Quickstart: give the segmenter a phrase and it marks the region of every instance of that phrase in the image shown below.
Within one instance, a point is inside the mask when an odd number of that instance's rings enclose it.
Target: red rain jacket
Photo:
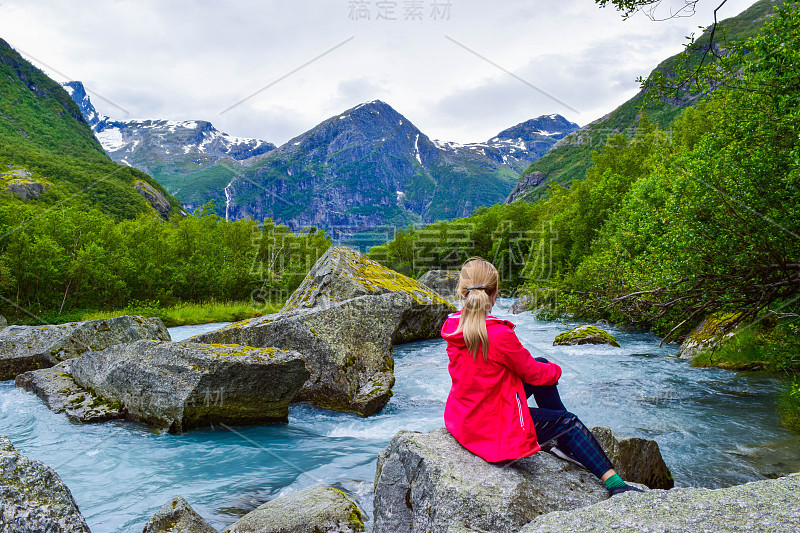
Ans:
[[[461,312],[450,315],[442,327],[441,334],[446,341],[452,384],[444,412],[445,426],[459,443],[472,452],[490,462],[521,458],[532,455],[540,450],[523,387],[523,380],[532,385],[548,385],[557,383],[561,375],[561,368],[553,363],[542,363],[535,360],[527,349],[523,347],[513,330],[515,324],[489,315],[486,322],[489,341],[488,362],[480,351],[475,359],[466,347],[462,333],[455,334]]]

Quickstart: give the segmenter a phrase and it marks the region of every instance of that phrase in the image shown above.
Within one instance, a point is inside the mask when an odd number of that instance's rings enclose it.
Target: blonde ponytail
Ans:
[[[480,258],[470,258],[461,269],[458,292],[465,300],[462,309],[458,326],[455,333],[462,332],[468,351],[476,358],[479,351],[483,352],[484,359],[488,361],[488,350],[489,340],[486,325],[486,318],[492,306],[491,298],[498,292],[498,274],[496,268],[490,263]]]

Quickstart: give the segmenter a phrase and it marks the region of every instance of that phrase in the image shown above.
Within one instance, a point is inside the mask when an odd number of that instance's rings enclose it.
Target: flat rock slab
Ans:
[[[78,385],[109,402],[119,402],[126,418],[174,432],[178,432],[215,423],[244,424],[287,422],[288,418],[288,405],[310,375],[298,353],[272,348],[257,348],[234,345],[215,345],[142,340],[129,344],[113,346],[100,352],[89,352],[71,362],[72,377]]]
[[[314,265],[298,288],[287,301],[281,310],[283,314],[305,309],[328,307],[359,296],[372,295],[395,294],[409,296],[397,300],[403,311],[391,341],[395,344],[439,337],[442,325],[449,314],[456,311],[456,307],[440,294],[415,280],[383,266],[357,251],[346,247],[331,246]]]
[[[21,455],[13,446],[7,437],[0,437],[0,524],[4,533],[58,532],[71,533],[89,533],[89,529],[76,504],[68,488],[53,469],[41,462]]]
[[[73,360],[67,360],[53,367],[26,372],[16,376],[15,385],[35,394],[42,399],[48,408],[57,413],[64,413],[72,421],[85,423],[100,422],[124,417],[120,402],[109,402],[96,396],[76,383],[71,375],[71,365]]]
[[[128,343],[143,339],[162,340],[170,340],[169,333],[160,318],[146,318],[135,316],[123,316],[111,319],[76,322],[57,325],[35,326],[26,326],[12,325],[0,330],[0,380],[14,379],[17,375],[27,371],[50,367],[64,360],[76,357],[90,350],[98,351],[117,344]]]
[[[192,337],[191,341],[209,343],[233,343],[250,346],[271,346],[299,352],[307,363],[311,375],[294,401],[312,402],[316,406],[368,416],[381,410],[392,395],[391,389],[394,384],[392,338],[404,314],[404,303],[408,303],[410,296],[403,294],[384,294],[357,297],[330,306],[301,310],[288,314],[280,313],[238,322],[221,329]]]
[[[408,431],[400,431],[378,458],[374,500],[375,533],[470,531],[516,531],[537,516],[557,510],[573,509],[593,504],[608,498],[606,487],[591,473],[543,452],[504,466],[489,463],[462,447],[443,427],[426,434]]]
[[[362,514],[357,505],[342,491],[331,487],[312,487],[285,496],[279,497],[260,506],[243,517],[228,528],[222,533],[356,533],[365,531]]]
[[[700,488],[678,488],[666,491],[658,490],[645,493],[625,493],[600,503],[569,512],[554,512],[536,519],[521,529],[521,533],[583,533],[596,532],[701,533],[711,532],[719,533],[760,532],[787,533],[800,531],[800,473],[777,479],[759,481],[715,490]]]
[[[152,516],[143,529],[142,533],[217,533],[216,529],[209,525],[200,515],[195,512],[186,500],[179,495],[176,495]]]

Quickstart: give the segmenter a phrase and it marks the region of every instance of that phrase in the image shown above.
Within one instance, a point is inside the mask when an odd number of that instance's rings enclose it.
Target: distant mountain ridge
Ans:
[[[403,225],[467,216],[477,207],[492,205],[503,201],[516,183],[519,171],[548,150],[553,144],[579,127],[558,115],[543,116],[507,129],[485,143],[462,144],[432,140],[405,117],[384,102],[376,100],[358,105],[321,123],[307,132],[291,140],[233,179],[226,189],[226,216],[230,218],[251,217],[258,220],[269,218],[298,229],[307,226],[364,229],[387,225]]]
[[[113,160],[139,169],[153,176],[186,207],[193,208],[206,203],[213,199],[224,205],[224,188],[241,165],[241,161],[256,157],[275,149],[275,145],[264,140],[235,137],[219,131],[209,121],[137,120],[118,121],[97,112],[81,81],[73,81],[62,84],[76,103],[106,152]]]
[[[181,201],[184,208],[194,209],[214,199],[216,213],[230,220],[247,217],[258,220],[271,219],[297,229],[307,226],[368,229],[385,225],[404,225],[469,215],[474,208],[504,201],[518,179],[519,173],[579,126],[558,115],[544,115],[504,130],[486,142],[464,144],[432,140],[405,117],[381,100],[363,103],[330,118],[279,147],[265,141],[237,138],[218,131],[207,121],[130,120],[116,121],[97,113],[80,81],[65,84],[104,148],[113,159],[150,173]]]

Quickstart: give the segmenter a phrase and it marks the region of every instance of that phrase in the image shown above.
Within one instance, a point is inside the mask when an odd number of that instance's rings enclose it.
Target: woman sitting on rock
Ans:
[[[603,481],[612,496],[624,492],[641,490],[627,484],[616,474],[610,461],[589,429],[573,414],[567,411],[560,398],[556,385],[561,375],[561,367],[542,358],[533,358],[517,339],[513,323],[488,315],[498,296],[498,272],[491,263],[478,258],[469,260],[461,269],[458,292],[464,299],[462,310],[449,316],[442,328],[442,337],[446,340],[452,386],[446,403],[444,418],[447,429],[459,443],[472,452],[490,462],[500,462],[526,457],[541,451],[540,443],[558,440],[551,452],[564,459],[580,463]],[[539,408],[529,408],[526,401],[531,394]]]

